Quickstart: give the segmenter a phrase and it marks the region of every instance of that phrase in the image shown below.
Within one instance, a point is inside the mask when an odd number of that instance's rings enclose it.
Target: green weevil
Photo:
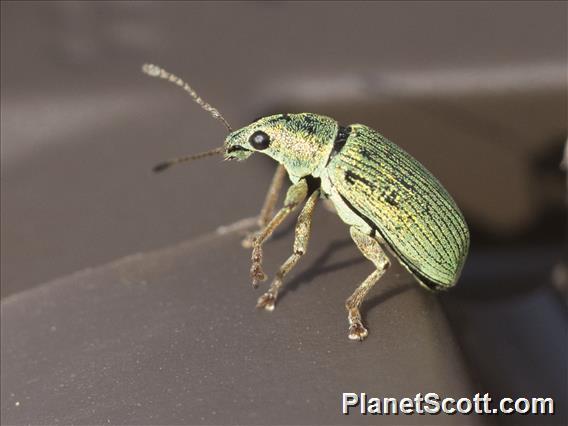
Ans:
[[[221,153],[227,160],[245,160],[257,151],[266,154],[279,163],[258,219],[259,230],[246,237],[242,245],[252,248],[251,278],[254,287],[267,278],[262,268],[262,253],[263,244],[288,215],[305,202],[297,220],[292,254],[281,266],[269,288],[258,300],[257,307],[272,311],[284,279],[307,250],[313,213],[319,198],[330,200],[341,219],[349,226],[351,237],[363,255],[374,264],[375,269],[356,289],[346,301],[350,340],[362,340],[369,334],[362,322],[360,307],[365,297],[389,267],[389,259],[383,250],[384,247],[411,273],[422,286],[432,290],[444,290],[456,285],[469,249],[469,231],[463,216],[453,199],[434,176],[409,154],[374,130],[362,124],[342,126],[332,118],[312,113],[278,114],[261,118],[238,130],[233,130],[217,109],[203,101],[189,85],[174,75],[155,65],[145,64],[142,69],[148,75],[168,80],[184,89],[200,106],[225,125],[229,132],[223,146],[201,154],[177,158],[157,165],[153,170],[160,171],[174,164]],[[286,173],[292,183],[287,192],[283,206],[277,213],[272,214]]]

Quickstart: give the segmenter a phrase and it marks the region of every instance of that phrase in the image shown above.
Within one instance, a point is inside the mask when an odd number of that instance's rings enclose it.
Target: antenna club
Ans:
[[[163,70],[159,67],[157,65],[151,64],[144,64],[142,67],[142,72],[150,76],[155,77],[159,77],[161,73]]]

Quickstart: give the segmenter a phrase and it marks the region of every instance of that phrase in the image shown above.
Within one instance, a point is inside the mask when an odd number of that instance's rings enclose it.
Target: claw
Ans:
[[[266,293],[259,297],[256,307],[259,308],[263,308],[267,310],[268,311],[273,311],[275,306],[276,296],[276,295],[270,292],[266,292]]]
[[[349,328],[349,336],[348,336],[350,340],[356,340],[361,341],[365,339],[367,337],[368,333],[367,329],[363,326],[361,322],[356,322],[352,324],[351,324]]]

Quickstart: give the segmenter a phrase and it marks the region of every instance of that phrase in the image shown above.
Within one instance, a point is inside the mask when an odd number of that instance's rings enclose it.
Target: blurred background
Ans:
[[[203,98],[219,109],[235,129],[263,115],[275,112],[316,112],[334,117],[342,124],[363,123],[375,128],[419,159],[446,187],[462,209],[471,229],[471,253],[458,288],[442,297],[442,308],[478,389],[491,391],[495,397],[554,395],[565,410],[567,368],[566,178],[560,167],[567,135],[567,6],[565,2],[264,2],[1,2],[1,292],[3,300],[34,289],[51,280],[131,254],[145,252],[199,236],[258,212],[274,166],[266,158],[254,158],[245,163],[223,163],[213,158],[154,177],[150,168],[160,160],[219,146],[225,136],[224,128],[173,86],[146,77],[139,71],[143,62],[155,62],[187,80]]]

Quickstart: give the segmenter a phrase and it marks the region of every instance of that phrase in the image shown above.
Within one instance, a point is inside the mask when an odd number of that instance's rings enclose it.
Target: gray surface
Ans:
[[[309,256],[290,280],[274,313],[254,311],[254,303],[261,290],[253,291],[248,281],[249,252],[241,249],[238,235],[210,236],[153,253],[130,256],[103,267],[81,272],[2,300],[2,424],[311,424],[424,424],[423,416],[378,417],[339,414],[341,393],[353,391],[391,397],[413,396],[418,392],[434,391],[442,395],[473,395],[475,389],[464,367],[456,341],[452,338],[436,297],[420,288],[397,264],[374,290],[363,312],[371,334],[364,343],[349,342],[343,302],[358,282],[372,270],[370,262],[363,261],[336,217],[321,208],[317,214]],[[292,244],[289,233],[267,245],[267,270],[273,272],[280,260],[273,254],[287,252]],[[436,416],[426,422],[440,424],[480,424],[476,417]]]

